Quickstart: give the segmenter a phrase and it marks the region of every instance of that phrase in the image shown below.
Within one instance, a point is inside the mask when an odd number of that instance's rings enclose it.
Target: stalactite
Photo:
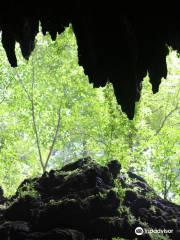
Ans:
[[[50,33],[52,40],[56,39],[57,33],[62,33],[65,27],[70,23],[72,24],[77,41],[79,57],[79,64],[83,66],[85,72],[89,77],[89,81],[94,83],[94,87],[104,86],[107,82],[111,82],[114,87],[114,91],[118,102],[121,106],[123,111],[127,113],[128,117],[132,119],[134,115],[135,102],[139,100],[143,78],[149,73],[152,89],[154,93],[158,91],[160,82],[162,77],[166,78],[167,73],[166,58],[168,51],[167,44],[180,52],[180,17],[175,5],[173,9],[173,16],[169,18],[169,8],[165,9],[161,15],[157,10],[151,13],[146,11],[147,5],[136,6],[132,6],[127,9],[119,7],[114,1],[102,4],[95,1],[84,2],[81,0],[75,2],[66,1],[59,6],[53,2],[44,3],[38,6],[34,0],[28,7],[25,3],[19,4],[18,1],[7,1],[5,7],[0,9],[0,28],[2,31],[2,42],[11,66],[17,66],[17,61],[15,53],[15,43],[19,41],[23,57],[27,60],[34,48],[35,37],[38,32],[38,24],[40,21],[43,34]],[[136,11],[140,6],[142,10],[140,15]],[[153,3],[148,7],[153,9]]]

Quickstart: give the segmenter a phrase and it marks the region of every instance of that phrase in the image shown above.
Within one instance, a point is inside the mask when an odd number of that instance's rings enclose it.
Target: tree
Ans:
[[[1,77],[0,88],[0,165],[0,183],[5,189],[7,194],[11,194],[25,177],[34,176],[53,168],[59,168],[64,164],[82,157],[91,156],[103,164],[107,161],[113,159],[119,159],[124,169],[133,171],[144,177],[156,191],[165,198],[178,202],[179,190],[178,186],[179,182],[180,169],[179,146],[180,142],[179,113],[180,84],[179,71],[180,61],[176,56],[176,52],[171,52],[168,58],[169,68],[169,75],[167,80],[163,80],[158,94],[152,96],[151,89],[148,78],[144,81],[141,101],[136,105],[136,115],[134,121],[129,121],[117,103],[111,83],[102,88],[95,89],[92,84],[89,84],[88,78],[84,73],[83,68],[78,65],[78,58],[76,41],[71,25],[64,33],[57,37],[56,41],[52,42],[49,35],[43,36],[39,34],[35,49],[28,62],[23,59],[18,46],[16,48],[18,59],[18,65],[17,69],[12,69],[7,61],[2,46],[0,50],[0,56],[3,60],[0,66]]]
[[[176,52],[171,52],[168,58],[169,74],[167,80],[163,80],[160,89],[159,93],[154,96],[150,93],[150,86],[147,78],[145,82],[142,95],[142,99],[137,108],[137,114],[135,119],[137,131],[135,142],[140,141],[136,146],[136,157],[138,165],[142,164],[146,165],[142,173],[148,181],[157,191],[160,194],[166,199],[179,201],[178,197],[179,195],[178,185],[179,183],[180,165],[179,149],[180,137],[179,119],[180,107],[179,103],[180,97],[179,93],[180,91],[179,65],[180,61],[176,56]]]

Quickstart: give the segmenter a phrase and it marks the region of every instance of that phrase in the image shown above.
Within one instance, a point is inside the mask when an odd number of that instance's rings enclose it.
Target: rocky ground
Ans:
[[[106,166],[102,166],[90,158],[85,158],[65,166],[59,170],[52,170],[48,173],[44,173],[40,178],[28,179],[22,182],[15,195],[10,199],[3,198],[3,191],[0,191],[0,240],[84,240],[101,239],[108,240],[116,238],[131,239],[142,239],[146,240],[155,239],[159,240],[162,239],[180,239],[180,207],[162,199],[154,192],[142,178],[130,172],[125,174],[122,170],[119,162],[115,160],[109,162]],[[160,233],[152,234],[145,231],[145,229],[172,230],[167,235]],[[140,226],[145,232],[141,235],[136,235],[135,229]]]

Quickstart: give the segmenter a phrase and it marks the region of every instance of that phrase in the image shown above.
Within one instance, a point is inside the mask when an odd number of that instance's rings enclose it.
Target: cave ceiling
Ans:
[[[103,86],[108,82],[112,82],[117,100],[123,110],[131,120],[134,116],[135,102],[139,100],[143,78],[149,74],[153,92],[157,92],[162,78],[167,76],[167,72],[166,57],[168,53],[168,46],[171,46],[174,50],[180,51],[180,16],[175,5],[169,6],[161,11],[157,10],[155,5],[149,6],[147,2],[139,9],[132,6],[120,7],[118,1],[86,1],[79,0],[75,1],[64,1],[57,3],[52,1],[44,2],[38,6],[35,1],[28,2],[7,1],[0,9],[0,29],[2,32],[2,43],[7,55],[10,64],[13,68],[17,66],[17,61],[15,53],[15,43],[19,41],[23,57],[28,59],[35,46],[35,38],[39,30],[39,22],[41,23],[43,35],[49,32],[54,41],[57,35],[63,32],[65,27],[71,23],[77,40],[79,60],[79,64],[84,67],[84,70],[95,87]]]

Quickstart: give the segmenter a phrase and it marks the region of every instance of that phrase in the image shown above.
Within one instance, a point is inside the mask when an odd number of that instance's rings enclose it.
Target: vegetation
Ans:
[[[175,52],[171,51],[168,57],[169,74],[167,80],[163,80],[159,92],[154,97],[147,77],[143,84],[142,97],[136,108],[136,115],[133,121],[129,121],[118,105],[114,96],[112,87],[109,83],[103,88],[94,89],[92,84],[89,84],[88,77],[83,73],[83,68],[78,65],[78,58],[76,41],[71,26],[53,42],[49,36],[38,35],[35,49],[28,62],[21,57],[19,45],[15,48],[18,56],[18,66],[15,70],[9,66],[2,45],[0,49],[0,56],[1,60],[0,67],[0,182],[8,196],[14,193],[17,187],[24,178],[34,176],[53,168],[59,168],[67,162],[83,157],[91,156],[99,160],[102,164],[111,159],[119,159],[124,169],[134,172],[144,177],[153,188],[165,199],[180,203],[180,191],[179,187],[180,173],[180,124],[179,120],[180,106],[180,60]]]

